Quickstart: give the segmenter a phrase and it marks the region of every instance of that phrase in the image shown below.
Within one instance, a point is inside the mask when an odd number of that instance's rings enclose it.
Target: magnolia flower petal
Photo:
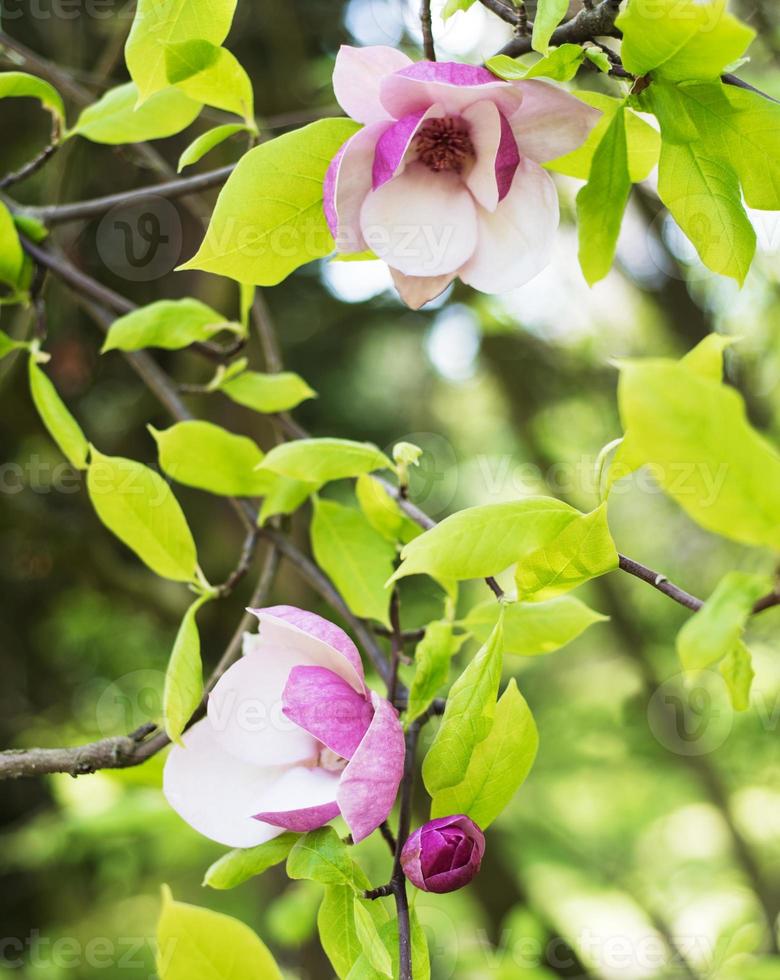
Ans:
[[[337,797],[340,810],[350,829],[355,843],[364,839],[386,819],[394,803],[403,773],[405,750],[403,730],[394,707],[374,692],[370,692],[375,713],[368,731],[342,774]]]
[[[387,128],[393,124],[390,120],[367,126],[352,136],[341,148],[329,165],[323,185],[323,210],[331,233],[336,241],[337,251],[341,253],[361,252],[367,248],[360,229],[360,210],[364,200],[372,185],[372,168],[378,141]]]
[[[509,119],[520,153],[538,163],[544,163],[575,150],[582,144],[601,116],[601,112],[587,105],[563,90],[540,80],[528,80],[515,83],[523,95],[521,107]]]
[[[455,278],[455,273],[451,273],[440,276],[423,277],[417,276],[409,276],[395,269],[390,269],[393,281],[403,302],[410,308],[414,310],[418,309],[441,294]]]
[[[559,208],[556,190],[550,175],[531,160],[521,159],[509,193],[492,213],[483,209],[478,212],[479,240],[474,254],[457,273],[464,282],[483,292],[498,293],[519,287],[534,277],[549,263],[559,219]]]
[[[360,694],[365,694],[364,674],[361,658],[356,645],[341,628],[316,614],[290,606],[278,606],[249,610],[260,620],[260,628],[251,645],[252,653],[280,647],[297,651],[299,664],[326,667],[341,676]]]
[[[230,847],[252,847],[271,839],[281,832],[279,828],[261,824],[251,818],[262,803],[269,785],[277,778],[280,770],[246,763],[225,752],[215,739],[209,722],[205,719],[196,723],[182,736],[184,747],[174,745],[166,761],[163,776],[163,791],[170,805],[187,823],[204,836]]]
[[[283,711],[286,717],[316,738],[337,755],[350,760],[369,728],[374,712],[373,707],[368,699],[358,694],[340,677],[329,670],[319,667],[296,667],[291,671],[283,695]]]
[[[229,668],[214,687],[208,699],[207,718],[215,742],[226,752],[245,762],[257,765],[286,765],[316,759],[319,749],[316,739],[285,717],[282,710],[282,695],[292,669],[306,660],[295,648],[265,645],[261,651],[243,657]]]
[[[434,105],[426,109],[406,116],[386,129],[377,141],[372,170],[372,189],[376,189],[397,175],[408,161],[410,147],[421,126],[430,118],[441,118],[445,111],[439,106]]]
[[[509,122],[492,101],[481,101],[465,109],[462,115],[469,125],[470,136],[476,155],[476,160],[465,180],[466,185],[482,208],[493,211],[509,192],[520,158],[516,143]]]
[[[412,62],[406,55],[394,48],[386,46],[373,46],[362,48],[342,45],[337,55],[332,79],[335,96],[342,109],[355,120],[366,124],[388,118],[389,114],[380,101],[379,88],[382,79],[389,74],[410,66]]]
[[[498,79],[486,69],[476,66],[450,62],[433,62],[423,61],[411,65],[384,77],[379,85],[379,97],[384,108],[396,119],[424,109],[435,103],[440,104],[448,114],[459,114],[472,103],[487,99],[493,101],[505,114],[510,115],[516,111],[522,100],[522,94],[514,85]]]
[[[403,173],[366,196],[361,212],[361,229],[368,246],[391,267],[411,276],[441,276],[455,271],[473,254],[477,241],[477,220],[474,200],[455,172],[434,173],[423,164],[416,162],[408,166]]]
[[[260,803],[262,808],[253,818],[278,828],[299,832],[305,832],[322,826],[339,815],[339,808],[336,802],[336,795],[339,783],[339,774],[327,772],[319,768],[296,767],[285,771],[275,783],[268,787],[267,793]]]

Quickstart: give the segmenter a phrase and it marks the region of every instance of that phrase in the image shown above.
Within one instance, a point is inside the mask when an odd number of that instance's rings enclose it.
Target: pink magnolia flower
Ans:
[[[346,114],[365,125],[338,152],[325,176],[324,212],[340,253],[371,250],[388,264],[402,299],[416,309],[440,293],[456,277],[485,293],[506,291],[529,281],[548,263],[559,218],[558,202],[553,180],[539,165],[573,150],[581,144],[601,114],[555,86],[537,80],[504,82],[482,67],[455,63],[413,62],[401,52],[383,45],[361,49],[343,46],[337,57],[333,77],[335,95]]]
[[[259,634],[244,634],[244,656],[225,673],[209,696],[207,716],[184,733],[182,746],[173,746],[165,765],[163,788],[170,805],[200,833],[227,846],[246,847],[262,843],[287,830],[302,832],[320,827],[341,813],[357,843],[382,824],[393,806],[402,774],[405,748],[402,728],[392,704],[366,688],[360,654],[351,639],[339,627],[314,614],[286,605],[251,611],[261,620]]]
[[[469,883],[479,871],[485,849],[485,838],[480,828],[467,815],[458,814],[430,821],[412,833],[405,843],[401,853],[401,863],[405,876],[418,888],[428,892],[444,893],[456,890]]]

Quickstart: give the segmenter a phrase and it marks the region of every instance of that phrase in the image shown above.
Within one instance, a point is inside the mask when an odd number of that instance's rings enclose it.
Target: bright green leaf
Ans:
[[[0,360],[15,350],[29,349],[30,345],[28,342],[16,340],[8,336],[5,332],[0,330]]]
[[[724,351],[735,342],[735,338],[723,334],[713,333],[708,335],[680,359],[680,364],[688,370],[692,371],[700,376],[716,382],[721,382],[723,378]]]
[[[596,623],[605,621],[609,618],[594,611],[575,597],[566,595],[543,602],[522,603],[518,602],[504,604],[504,653],[525,656],[535,656],[552,652],[561,648],[578,637],[590,626]],[[466,617],[457,624],[472,633],[480,643],[486,642],[498,619],[499,607],[495,600],[489,599],[472,608]]]
[[[393,570],[395,548],[370,525],[359,510],[332,501],[315,499],[314,513],[310,528],[313,553],[318,564],[333,581],[352,612],[357,616],[374,619],[389,626],[389,611],[390,590],[386,584]]]
[[[392,980],[392,959],[379,934],[377,926],[371,914],[365,906],[365,902],[355,898],[353,904],[354,916],[356,933],[364,954],[373,968],[382,976],[388,977]]]
[[[157,953],[156,962],[160,980],[263,980],[282,980],[282,975],[266,946],[252,930],[242,922],[221,913],[174,901],[168,888],[163,886],[163,905],[157,931]]]
[[[245,371],[234,378],[220,384],[218,388],[235,402],[261,413],[275,413],[291,410],[305,400],[316,397],[316,392],[298,375],[291,372],[265,373],[250,371]]]
[[[45,109],[58,119],[60,123],[64,123],[65,117],[65,112],[62,98],[50,83],[36,76],[24,72],[14,71],[3,71],[0,75],[0,99],[8,97],[28,97],[38,99]]]
[[[767,590],[768,584],[764,576],[737,571],[732,571],[725,575],[701,609],[684,624],[677,637],[677,652],[685,669],[691,671],[702,670],[721,660],[736,647],[755,601]]]
[[[15,288],[19,283],[23,271],[24,261],[24,255],[14,221],[8,208],[0,201],[0,282]]]
[[[612,63],[606,51],[596,47],[590,46],[584,48],[585,57],[603,73],[608,74],[612,68]]]
[[[166,672],[163,696],[163,720],[166,733],[173,742],[180,742],[180,736],[203,698],[203,683],[199,633],[196,620],[196,613],[211,596],[201,596],[192,603],[184,615],[176,636]]]
[[[205,875],[203,884],[215,889],[224,890],[233,888],[252,878],[261,874],[269,868],[285,861],[300,835],[292,832],[286,832],[255,847],[236,849],[229,851],[209,867]]]
[[[510,81],[546,77],[559,81],[568,81],[575,76],[585,57],[585,50],[577,44],[565,44],[550,50],[548,54],[530,66],[524,64],[505,55],[497,55],[486,62],[486,67],[500,78]]]
[[[166,70],[168,81],[192,100],[241,116],[254,130],[254,100],[252,84],[245,70],[231,52],[204,40],[191,40],[166,46]]]
[[[158,575],[177,581],[191,582],[196,574],[197,557],[195,545],[185,517],[165,480],[152,470],[133,460],[102,455],[92,447],[87,483],[90,498],[100,520],[128,547]]]
[[[89,444],[81,428],[63,402],[51,380],[31,357],[29,361],[29,378],[32,398],[39,415],[52,438],[74,468],[85,471],[89,452]]]
[[[201,270],[230,277],[240,282],[266,286],[279,283],[299,266],[328,254],[335,247],[322,208],[323,181],[330,162],[345,141],[361,127],[349,119],[324,119],[260,145],[244,155],[220,194],[205,238],[197,254],[181,268]]]
[[[466,775],[472,755],[477,745],[487,737],[493,725],[496,697],[502,669],[503,634],[503,616],[499,618],[491,636],[451,687],[441,724],[423,763],[422,772],[426,788],[432,797],[439,791],[459,784]]]
[[[728,689],[732,705],[735,711],[744,711],[749,708],[750,694],[754,673],[752,666],[752,658],[749,650],[740,639],[722,661],[719,668]]]
[[[97,143],[114,145],[135,143],[164,138],[175,134],[187,128],[200,113],[202,106],[175,89],[168,89],[159,93],[136,109],[138,93],[132,81],[111,89],[103,95],[101,99],[83,110],[73,128],[67,133],[68,137],[78,135]]]
[[[406,718],[408,722],[412,722],[426,710],[448,679],[452,657],[456,654],[463,642],[464,638],[454,636],[452,623],[445,621],[436,621],[427,625],[423,639],[417,645],[414,656],[415,671],[410,688]],[[494,602],[497,612],[499,606]]]
[[[354,879],[354,866],[347,847],[332,827],[326,826],[306,833],[294,843],[287,859],[287,873],[290,878],[311,880],[326,884],[338,884],[353,887]]]
[[[351,885],[333,884],[327,886],[318,914],[317,923],[322,946],[340,980],[344,980],[362,955],[363,949],[355,927],[354,911],[355,893]],[[381,903],[377,901],[365,901],[365,908],[379,926],[387,920],[387,915]],[[371,887],[360,869],[354,866],[356,871],[355,882],[360,889]],[[365,980],[375,980],[376,974],[368,976]]]
[[[591,286],[605,277],[612,266],[624,214],[631,190],[631,178],[629,172],[625,112],[622,108],[615,113],[594,154],[587,184],[579,191],[576,202],[579,240],[579,261],[587,281]]]
[[[181,154],[178,161],[177,172],[181,172],[185,167],[193,165],[203,158],[210,151],[237,133],[248,131],[245,124],[225,124],[213,128],[198,136]]]
[[[449,581],[483,577],[496,574],[516,562],[524,555],[541,547],[578,515],[579,511],[553,498],[532,496],[512,502],[480,506],[463,510],[449,517],[405,546],[402,552],[403,563],[395,574],[395,579],[424,572],[440,581]]]
[[[275,447],[267,453],[262,465],[263,469],[294,479],[317,484],[321,486],[330,481],[354,477],[379,469],[392,468],[390,461],[377,447],[369,443],[360,443],[338,438],[319,438],[292,441]]]
[[[113,350],[133,351],[149,347],[168,349],[179,349],[200,341],[207,341],[226,327],[225,317],[197,299],[185,298],[177,300],[161,300],[140,308],[115,320],[111,326],[103,346],[101,353]]]
[[[216,494],[228,496],[259,496],[265,493],[269,486],[268,474],[258,472],[256,468],[263,458],[263,452],[251,438],[233,433],[209,422],[193,420],[179,423],[163,431],[150,430],[158,445],[160,466],[167,475],[177,482]]]
[[[558,535],[541,548],[524,557],[517,567],[516,578],[519,599],[532,595],[542,599],[548,599],[570,590],[591,579],[618,567],[618,555],[608,527],[606,504],[602,504],[599,508],[572,521],[564,527]]]
[[[396,500],[392,498],[385,488],[376,478],[365,473],[359,475],[356,482],[356,494],[361,510],[371,526],[390,542],[406,543],[421,534],[423,530],[402,511]]]
[[[130,76],[136,84],[142,101],[167,87],[166,64],[167,45],[195,40],[202,40],[221,46],[229,31],[238,0],[139,0],[133,24],[125,46],[125,56]]]
[[[459,11],[465,11],[471,8],[476,0],[447,0],[442,10],[441,15],[442,19],[445,21],[455,13]]]
[[[533,26],[532,39],[532,45],[535,50],[545,54],[548,50],[550,39],[554,31],[567,14],[569,7],[569,0],[538,0]]]
[[[267,472],[263,474],[258,473],[258,477],[263,476],[265,484],[263,491],[263,502],[258,519],[258,525],[263,526],[271,517],[281,514],[286,515],[294,512],[319,488],[318,484],[308,483]]]
[[[455,813],[465,813],[484,831],[506,807],[529,773],[535,759],[538,747],[538,734],[532,713],[512,678],[496,705],[493,725],[488,735],[474,750],[464,778],[458,785],[437,792],[432,799],[431,817],[435,818]]]

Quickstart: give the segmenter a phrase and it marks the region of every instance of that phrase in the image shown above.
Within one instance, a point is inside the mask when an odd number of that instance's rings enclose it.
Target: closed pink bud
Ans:
[[[454,815],[430,821],[410,835],[403,848],[401,856],[402,868],[409,881],[421,890],[437,893],[454,891],[469,883],[479,871],[485,848],[485,838],[480,828],[466,815]]]

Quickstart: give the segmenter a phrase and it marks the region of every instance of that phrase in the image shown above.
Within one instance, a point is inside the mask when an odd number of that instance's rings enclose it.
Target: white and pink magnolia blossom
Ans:
[[[170,804],[188,823],[205,836],[234,848],[258,845],[288,830],[302,832],[318,828],[341,814],[357,843],[383,823],[393,806],[402,774],[405,748],[402,728],[393,705],[366,688],[361,658],[354,643],[343,630],[315,614],[284,605],[252,611],[261,622],[258,634],[245,634],[242,658],[227,670],[209,696],[206,716],[183,735],[183,746],[173,746],[164,770],[164,792]]]
[[[365,126],[346,142],[331,163],[324,182],[324,212],[340,253],[357,253],[369,249],[388,264],[402,299],[416,309],[443,291],[455,277],[481,291],[492,293],[514,289],[534,277],[549,261],[559,218],[558,198],[551,176],[539,166],[579,147],[601,114],[556,86],[537,80],[505,82],[481,67],[457,63],[413,62],[397,49],[381,46],[361,48],[342,46],[337,57],[333,77],[334,92],[344,112]]]

